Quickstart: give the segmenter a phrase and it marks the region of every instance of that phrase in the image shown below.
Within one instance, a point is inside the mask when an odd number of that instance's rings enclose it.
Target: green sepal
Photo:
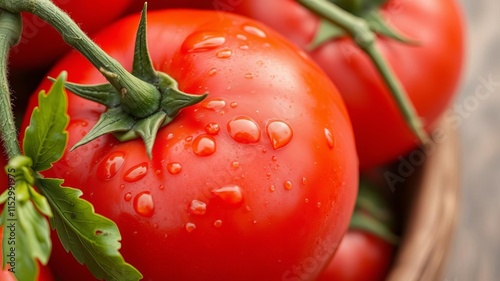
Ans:
[[[152,158],[152,150],[156,137],[158,131],[161,126],[166,118],[167,114],[161,111],[145,119],[139,120],[134,127],[134,129],[137,133],[143,140],[146,146],[146,150],[149,158]]]
[[[370,29],[374,32],[381,35],[395,40],[406,44],[410,44],[414,45],[418,44],[418,41],[407,37],[390,25],[387,22],[383,17],[379,11],[374,10],[366,14],[364,17],[368,22]]]
[[[139,138],[144,140],[147,155],[151,158],[156,135],[160,128],[169,124],[182,109],[202,101],[208,95],[192,95],[180,91],[177,82],[167,74],[155,71],[148,49],[146,33],[146,4],[145,4],[136,36],[132,74],[133,76],[154,86],[159,94],[159,105],[157,110],[146,116],[134,117],[130,114],[134,111],[125,101],[134,93],[129,93],[125,90],[118,92],[115,85],[107,84],[88,86],[84,86],[77,84],[67,84],[67,88],[82,97],[101,103],[107,107],[107,111],[103,113],[97,123],[71,150],[75,149],[103,135],[111,133],[121,142]],[[111,81],[119,78],[113,73],[100,70]]]
[[[66,251],[71,252],[78,262],[87,266],[87,267],[97,279],[114,280],[118,281],[139,280],[143,277],[139,271],[125,261],[119,252],[121,236],[117,225],[112,221],[94,212],[93,206],[87,201],[80,198],[82,192],[77,189],[62,186],[62,180],[56,179],[47,179],[37,178],[36,183],[39,188],[43,190],[43,194],[47,199],[53,210],[54,215],[50,220],[52,229],[56,229],[59,238]]]
[[[102,113],[99,120],[95,126],[77,143],[70,149],[73,150],[103,135],[110,133],[115,133],[127,131],[132,129],[136,122],[132,117],[125,112],[120,107],[116,107],[107,110],[106,112]]]
[[[119,106],[121,102],[120,97],[112,85],[108,83],[96,85],[83,85],[74,83],[66,82],[65,87],[70,91],[79,96],[89,100],[94,101],[106,106],[106,107],[111,108]]]
[[[144,5],[139,26],[136,34],[136,38],[132,71],[131,73],[135,76],[139,78],[144,81],[149,82],[155,85],[158,84],[158,77],[157,73],[154,68],[149,52],[147,42],[147,20],[146,18],[147,2],[145,2]]]
[[[375,218],[361,211],[355,211],[352,216],[350,222],[349,228],[352,229],[362,230],[370,233],[375,235],[392,244],[397,244],[400,238],[394,234],[389,227],[388,227],[383,223]]]
[[[69,120],[67,113],[67,98],[64,89],[64,82],[66,78],[66,72],[62,72],[47,94],[42,90],[39,94],[39,105],[32,112],[30,123],[25,132],[25,136],[23,140],[23,150],[25,155],[33,160],[32,168],[35,172],[39,172],[49,169],[53,163],[59,160],[62,156],[68,141],[68,136],[65,130],[68,124]]]
[[[318,28],[315,35],[313,39],[310,43],[307,48],[309,50],[313,50],[325,43],[325,42],[339,38],[347,35],[347,32],[338,26],[325,19],[321,18],[319,24]]]

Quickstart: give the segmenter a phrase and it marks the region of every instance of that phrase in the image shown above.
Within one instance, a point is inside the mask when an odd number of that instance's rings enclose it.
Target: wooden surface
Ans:
[[[470,103],[468,111],[464,115],[463,122],[459,129],[461,133],[460,141],[461,175],[460,215],[457,228],[442,281],[493,281],[500,280],[500,100],[500,0],[460,0],[464,7],[468,28],[468,50],[466,70],[458,97],[454,104],[458,106]],[[476,89],[482,84],[481,80],[489,77],[498,84],[491,86],[489,90],[490,95],[482,99],[475,106],[473,99]]]

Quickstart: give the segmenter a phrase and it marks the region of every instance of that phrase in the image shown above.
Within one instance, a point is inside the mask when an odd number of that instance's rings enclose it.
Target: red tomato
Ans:
[[[333,258],[330,263],[317,280],[318,281],[380,281],[385,280],[386,275],[391,264],[394,250],[394,245],[371,233],[359,230],[349,230],[346,234]]]
[[[53,63],[66,52],[71,48],[64,42],[59,34],[49,25],[37,17],[28,13],[23,13],[23,33],[21,41],[11,52],[10,65],[16,69],[37,69],[47,67]],[[70,15],[80,26],[88,34],[94,33],[115,20],[124,13],[133,0],[108,0],[104,1],[94,0],[79,1],[67,0],[54,0],[53,2]]]
[[[455,91],[461,72],[464,49],[464,27],[461,12],[455,0],[432,0],[410,1],[389,0],[382,8],[382,13],[389,23],[408,37],[418,41],[419,45],[408,45],[385,38],[379,38],[377,46],[394,70],[414,104],[427,129],[431,129],[434,122],[446,108]],[[346,103],[353,125],[362,170],[387,163],[415,148],[418,142],[403,120],[385,85],[367,56],[355,46],[351,39],[343,38],[338,40],[332,40],[309,52],[314,59],[326,72],[338,88]],[[243,1],[232,6],[227,11],[236,12],[258,20],[273,28],[306,51],[318,28],[319,18],[294,0],[259,0]]]
[[[329,79],[314,62],[283,38],[258,22],[235,15],[228,15],[222,18],[215,12],[188,10],[166,10],[148,13],[148,40],[153,63],[157,70],[167,73],[179,82],[181,90],[195,94],[209,93],[201,103],[185,109],[167,126],[159,131],[151,160],[147,156],[143,142],[138,140],[121,143],[109,134],[73,151],[68,151],[95,124],[104,108],[100,105],[69,94],[69,146],[62,159],[46,172],[44,176],[65,178],[65,185],[82,189],[83,197],[93,203],[97,212],[115,221],[122,234],[122,253],[126,260],[139,269],[147,280],[291,280],[297,276],[314,278],[327,263],[348,226],[356,195],[358,179],[357,158],[351,126],[342,99]],[[96,37],[103,49],[131,70],[138,16],[132,16],[112,25]],[[55,77],[63,70],[69,71],[68,81],[89,84],[104,82],[102,75],[79,55],[73,53],[61,60],[48,75]],[[84,273],[69,263],[70,258],[55,241],[52,259],[54,272],[63,280],[88,280]],[[33,95],[27,112],[32,110],[37,101]],[[39,89],[47,89],[51,86],[46,81]]]

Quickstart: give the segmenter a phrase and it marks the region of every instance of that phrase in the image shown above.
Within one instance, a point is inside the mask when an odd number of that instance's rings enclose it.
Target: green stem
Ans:
[[[108,55],[84,33],[74,21],[64,12],[49,0],[0,0],[0,8],[16,13],[23,12],[28,12],[36,15],[54,27],[61,35],[65,42],[77,50],[89,60],[106,78],[116,89],[122,95],[122,104],[125,111],[133,116],[137,118],[142,118],[147,117],[156,112],[160,106],[160,93],[156,87],[149,83],[145,82],[134,76],[123,68],[117,61]]]
[[[368,23],[362,19],[325,0],[295,0],[300,4],[322,17],[328,20],[346,30],[351,36],[356,44],[368,55],[380,74],[398,106],[400,111],[408,126],[423,145],[429,141],[429,137],[427,133],[424,129],[420,119],[415,109],[403,87],[391,68],[375,44],[376,38],[376,34],[370,30]]]
[[[20,154],[20,147],[17,138],[17,131],[12,110],[9,86],[7,76],[7,60],[10,48],[18,43],[21,37],[22,27],[20,13],[14,14],[0,9],[0,130],[1,136],[5,150],[9,159]]]

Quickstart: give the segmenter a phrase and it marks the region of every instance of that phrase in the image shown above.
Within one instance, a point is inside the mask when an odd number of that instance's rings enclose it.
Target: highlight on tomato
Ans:
[[[64,185],[83,190],[82,198],[92,203],[96,212],[114,221],[121,231],[121,252],[126,261],[138,269],[146,280],[292,280],[305,277],[313,280],[329,261],[348,226],[356,198],[358,179],[358,164],[352,128],[345,106],[334,85],[321,69],[305,54],[271,29],[256,21],[236,15],[225,15],[222,19],[215,11],[165,10],[148,13],[147,36],[151,65],[135,40],[139,15],[125,18],[106,28],[94,38],[108,54],[134,73],[159,88],[167,85],[161,105],[165,112],[157,112],[168,124],[158,130],[154,143],[135,138],[121,143],[116,136],[129,135],[120,131],[100,136],[92,127],[101,120],[101,114],[125,113],[136,114],[138,110],[127,100],[129,92],[114,92],[109,100],[98,103],[78,96],[92,91],[68,83],[68,146],[61,160],[42,173],[45,178],[64,178]],[[79,54],[71,53],[58,62],[47,76],[56,77],[65,69],[69,82],[82,84],[106,83],[101,73]],[[88,271],[70,256],[55,237],[50,264],[54,273],[61,280],[93,280]],[[203,100],[179,110],[170,95]],[[142,117],[125,117],[112,120],[152,124],[156,122],[142,122]],[[38,103],[34,95],[26,111],[31,112]],[[138,125],[133,125],[133,134],[146,134]],[[48,89],[51,83],[47,80],[38,89]],[[96,229],[95,236],[103,233]],[[23,129],[28,125],[25,117]]]

